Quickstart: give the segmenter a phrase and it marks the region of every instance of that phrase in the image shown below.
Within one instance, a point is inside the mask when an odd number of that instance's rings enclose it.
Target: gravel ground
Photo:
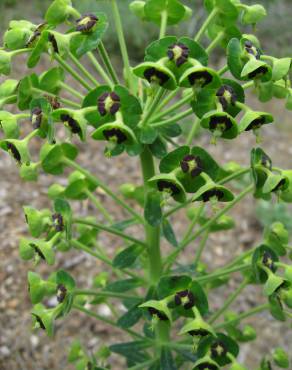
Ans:
[[[67,348],[73,339],[79,338],[88,350],[93,351],[103,344],[109,344],[123,338],[118,330],[111,329],[103,324],[74,311],[58,325],[54,340],[48,339],[43,333],[31,331],[30,311],[31,307],[27,291],[26,276],[28,270],[35,270],[46,276],[50,272],[49,268],[41,264],[35,268],[32,263],[24,263],[18,257],[18,241],[21,236],[27,235],[27,230],[21,206],[29,204],[37,208],[51,207],[46,195],[47,187],[55,181],[52,176],[41,175],[38,183],[25,183],[20,180],[17,169],[11,159],[1,153],[0,160],[0,286],[0,370],[47,370],[72,369],[66,362]],[[250,196],[232,211],[237,223],[236,229],[211,236],[202,259],[210,270],[225,263],[235,255],[259,242],[261,238],[261,227],[255,216],[255,202]],[[78,161],[116,190],[124,182],[140,183],[139,163],[137,158],[131,159],[124,155],[111,159],[105,159],[103,155],[103,145],[97,142],[90,141],[88,145],[81,145]],[[287,327],[273,320],[266,312],[247,321],[257,328],[259,336],[256,341],[242,346],[240,357],[246,364],[249,369],[255,369],[259,359],[275,346],[282,345],[288,349],[288,344],[292,342],[292,336]],[[289,126],[289,117],[278,100],[268,105],[256,104],[259,110],[270,110],[277,118],[276,124],[264,128],[264,138],[262,146],[270,155],[278,167],[291,167],[291,146],[292,132]],[[216,146],[209,145],[209,135],[202,134],[197,143],[211,151],[222,164],[233,159],[244,165],[248,165],[250,149],[255,145],[255,138],[250,134],[242,135],[234,141],[219,141]],[[57,256],[56,268],[64,268],[72,274],[80,287],[88,287],[92,277],[104,270],[104,266],[90,257],[76,251],[71,251]],[[232,307],[240,311],[249,308],[263,299],[258,287],[253,286],[246,289]],[[234,275],[228,286],[219,288],[210,297],[210,308],[218,308],[231,291],[240,281],[240,276]],[[119,241],[106,234],[101,234],[100,241],[110,256],[119,246]],[[118,221],[126,215],[99,191],[98,196]],[[88,202],[74,203],[74,210],[82,215],[95,212]],[[180,211],[174,219],[175,229],[178,233],[185,229],[185,217]],[[182,258],[186,263],[193,256],[197,246],[196,242],[191,244]],[[113,369],[127,368],[119,362],[113,362]],[[58,178],[58,182],[63,183],[67,177],[63,175]],[[39,144],[34,142],[33,152],[37,152]],[[99,307],[100,312],[106,313],[105,307]],[[139,235],[140,231],[137,229],[132,231]]]

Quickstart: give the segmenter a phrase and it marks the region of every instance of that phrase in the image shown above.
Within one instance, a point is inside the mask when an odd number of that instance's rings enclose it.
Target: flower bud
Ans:
[[[255,5],[248,6],[244,6],[244,9],[242,19],[242,23],[245,24],[251,24],[253,25],[265,18],[267,14],[265,9],[262,5],[258,4],[253,4]]]
[[[145,1],[137,0],[130,2],[129,8],[131,12],[142,20],[146,19],[145,18],[145,14],[144,9],[145,5]]]
[[[287,353],[281,348],[279,347],[275,349],[273,353],[273,359],[277,366],[281,367],[282,368],[289,368],[289,357]]]

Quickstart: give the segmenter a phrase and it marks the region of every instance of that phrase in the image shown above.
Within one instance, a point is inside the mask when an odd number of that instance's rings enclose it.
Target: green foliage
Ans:
[[[46,279],[33,271],[28,272],[29,294],[33,305],[32,314],[33,327],[45,330],[49,336],[53,336],[55,323],[76,309],[131,336],[131,341],[100,348],[97,352],[89,355],[78,341],[73,342],[68,359],[78,369],[110,369],[111,354],[116,353],[125,358],[127,368],[172,369],[191,367],[195,369],[218,369],[230,364],[230,369],[245,369],[237,361],[241,343],[255,339],[257,334],[253,327],[241,323],[243,319],[267,309],[275,320],[285,321],[291,318],[292,298],[292,266],[282,257],[291,256],[288,229],[291,225],[280,202],[278,214],[260,216],[265,228],[261,242],[214,271],[200,262],[210,233],[233,229],[237,224],[227,212],[249,194],[266,202],[276,198],[289,204],[292,200],[292,170],[274,167],[272,159],[260,146],[251,149],[249,165],[243,168],[235,162],[222,164],[220,158],[193,142],[198,126],[208,135],[212,144],[236,139],[254,133],[258,144],[261,130],[268,130],[274,119],[271,113],[252,110],[245,98],[245,91],[253,86],[261,102],[275,98],[286,99],[287,110],[291,108],[291,57],[277,58],[266,54],[257,36],[241,32],[242,26],[255,25],[267,14],[260,4],[247,5],[238,0],[205,0],[204,4],[207,17],[194,37],[166,35],[169,27],[190,20],[192,11],[180,0],[133,1],[129,9],[142,21],[160,27],[159,38],[146,46],[144,59],[134,67],[129,59],[118,2],[112,0],[110,6],[123,61],[123,77],[117,74],[108,55],[106,33],[112,29],[111,21],[97,2],[90,13],[80,14],[70,0],[53,0],[44,14],[45,23],[38,25],[25,21],[11,21],[3,39],[3,47],[0,51],[0,74],[7,76],[13,71],[13,60],[20,54],[26,56],[28,72],[18,81],[7,78],[0,86],[0,148],[16,161],[22,180],[37,181],[39,172],[56,176],[65,174],[68,178],[66,182],[52,184],[48,191],[52,204],[51,209],[38,210],[26,205],[24,211],[30,236],[21,238],[18,252],[23,260],[47,264],[53,269],[59,254],[75,248],[96,258],[112,272],[100,272],[88,287],[82,288],[68,272],[61,270],[53,271]],[[143,183],[121,185],[118,195],[106,184],[77,163],[80,144],[94,139],[104,148],[104,153],[114,166],[116,156],[139,157],[141,163]],[[261,284],[264,303],[242,313],[225,312],[249,284]],[[214,310],[210,292],[227,283],[234,271],[241,274],[242,282],[218,310]],[[122,208],[128,215],[118,220],[104,206],[94,192],[98,189]],[[260,368],[269,369],[271,361],[284,368],[289,368],[288,356],[278,347],[271,356],[264,356]],[[218,71],[209,65],[210,54],[219,46],[226,53],[226,66]],[[95,216],[80,215],[73,203],[85,201],[92,202],[103,221],[98,223]],[[113,257],[101,243],[103,231],[119,238],[120,244]],[[171,217],[180,209],[184,210],[189,221],[184,235],[178,235],[176,217]],[[240,194],[230,183],[249,173],[248,184]],[[33,71],[41,59],[48,57],[53,66],[39,75]],[[182,146],[184,119],[189,116],[195,118],[186,142]],[[115,321],[97,313],[96,306],[105,303],[116,317]],[[181,262],[180,256],[195,241],[196,253],[189,253],[187,262]],[[31,158],[31,143],[33,139],[39,142],[41,150]],[[68,74],[79,84],[78,90],[65,82]],[[29,132],[25,137],[20,122],[24,118],[29,124]],[[85,56],[97,73],[92,74],[85,61]],[[55,297],[55,303],[47,308],[48,297]],[[219,325],[216,320],[224,314],[224,320]],[[164,248],[162,236],[171,248]],[[230,79],[222,77],[230,71]],[[62,94],[66,91],[71,97],[67,98]],[[143,228],[146,237],[140,237]],[[204,48],[202,41],[210,44]]]

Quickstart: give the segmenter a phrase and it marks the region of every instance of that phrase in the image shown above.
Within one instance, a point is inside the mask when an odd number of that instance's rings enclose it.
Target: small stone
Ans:
[[[6,357],[10,356],[11,353],[8,347],[6,346],[1,346],[0,348],[0,352],[1,356]]]

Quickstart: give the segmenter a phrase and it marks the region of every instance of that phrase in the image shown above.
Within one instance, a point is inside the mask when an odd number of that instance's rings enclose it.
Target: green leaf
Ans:
[[[105,288],[106,291],[117,292],[125,292],[134,289],[143,285],[142,281],[139,279],[134,278],[130,278],[130,279],[119,280],[112,283],[108,284]]]
[[[163,173],[169,173],[180,166],[180,163],[183,158],[184,157],[190,153],[190,148],[187,146],[180,146],[180,147],[170,152],[165,156],[163,158],[160,162],[159,167],[160,172]]]
[[[65,79],[65,74],[63,69],[59,67],[54,67],[45,72],[40,76],[39,83],[40,89],[47,91],[54,94],[58,94],[61,88],[60,87],[60,82],[64,81]]]
[[[241,74],[241,72],[245,64],[241,57],[242,51],[240,41],[236,38],[232,38],[229,42],[227,48],[227,61],[228,67],[233,76],[239,80],[243,80],[244,79]]]
[[[277,59],[273,61],[272,76],[273,81],[277,81],[282,79],[287,76],[291,67],[291,58],[280,58],[282,59]]]
[[[169,348],[167,347],[162,347],[161,352],[160,362],[160,366],[161,370],[176,370],[178,369],[176,365],[171,352]]]
[[[158,135],[158,134],[157,130],[149,125],[146,125],[140,129],[140,139],[141,143],[146,144],[152,144],[156,139]]]
[[[289,357],[286,351],[283,349],[279,347],[275,349],[273,353],[273,359],[277,366],[281,367],[282,368],[289,368]]]
[[[146,19],[152,21],[157,24],[160,24],[161,20],[162,12],[166,11],[168,16],[167,19],[167,25],[171,25],[179,23],[185,16],[185,7],[177,0],[148,0],[144,8],[145,15]]]
[[[28,68],[34,68],[38,63],[43,52],[44,52],[47,50],[47,46],[49,37],[49,32],[45,30],[41,33],[41,35],[37,41],[37,42],[31,53],[28,58],[27,63]]]
[[[277,294],[275,293],[268,297],[269,303],[269,309],[271,314],[275,319],[284,322],[282,321],[286,321],[286,318],[285,313],[284,313],[282,304]]]
[[[141,303],[142,302],[141,300],[138,304],[132,307],[123,315],[119,318],[117,322],[118,326],[122,327],[123,328],[130,328],[136,324],[141,318],[143,315],[143,311],[142,309],[138,307]]]
[[[162,218],[162,212],[160,204],[160,193],[154,190],[150,190],[147,192],[146,199],[144,212],[144,216],[146,220],[151,226],[155,227],[159,225],[160,225]]]
[[[156,158],[160,159],[164,157],[167,153],[167,149],[166,145],[165,140],[162,139],[161,136],[158,136],[156,140],[151,144],[150,143],[149,148],[151,152]]]
[[[127,358],[127,360],[132,362],[133,364],[145,362],[150,357],[147,353],[143,351],[149,347],[149,343],[146,342],[141,340],[142,341],[137,341],[121,343],[116,344],[109,346],[110,351],[116,353],[117,353]]]
[[[134,244],[126,248],[116,255],[113,261],[113,267],[121,269],[127,268],[132,266],[140,255],[144,249],[142,245]]]
[[[30,103],[35,93],[32,90],[32,88],[38,88],[39,86],[39,81],[38,76],[34,73],[31,75],[29,75],[25,77],[21,80],[20,81],[18,88],[18,106],[20,110],[25,110],[29,108],[30,107]]]
[[[163,234],[166,239],[172,246],[176,247],[178,246],[178,242],[176,238],[175,233],[170,223],[167,219],[164,219],[162,224],[162,228]]]

